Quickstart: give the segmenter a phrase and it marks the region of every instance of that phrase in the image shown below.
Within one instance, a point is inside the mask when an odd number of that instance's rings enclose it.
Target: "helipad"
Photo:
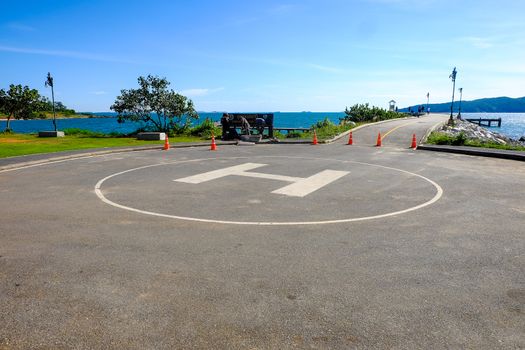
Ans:
[[[330,159],[299,157],[260,156],[256,157],[205,158],[150,165],[126,170],[105,177],[96,184],[95,193],[104,202],[115,207],[143,214],[176,219],[211,223],[245,225],[302,225],[329,224],[378,219],[404,214],[423,208],[439,200],[443,192],[437,183],[421,175],[399,169],[368,163]]]

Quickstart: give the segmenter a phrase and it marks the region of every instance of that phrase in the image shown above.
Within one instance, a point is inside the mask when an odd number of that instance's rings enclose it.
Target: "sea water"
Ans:
[[[94,113],[94,118],[83,118],[57,119],[57,125],[59,130],[71,128],[77,128],[89,130],[97,132],[108,133],[114,132],[125,134],[134,132],[141,124],[127,121],[124,123],[117,123],[116,113]],[[274,116],[274,127],[305,128],[310,127],[316,123],[328,119],[337,124],[345,116],[345,112],[273,112]],[[502,118],[502,125],[500,128],[496,127],[489,128],[515,139],[525,136],[525,113],[463,113],[462,118]],[[53,129],[53,124],[51,120],[11,120],[11,127],[15,133],[35,133],[40,131]],[[199,122],[207,118],[215,121],[219,121],[223,112],[201,112]],[[5,129],[5,122],[0,122],[0,130]],[[96,115],[113,116],[110,118],[100,118]]]
[[[525,113],[462,113],[462,119],[471,118],[494,119],[501,118],[502,120],[501,127],[495,127],[493,126],[488,129],[505,135],[513,139],[520,139],[521,137],[525,137]]]
[[[93,117],[89,118],[79,118],[57,119],[57,129],[62,130],[72,128],[76,128],[88,130],[96,132],[109,133],[113,132],[125,134],[135,132],[142,124],[128,121],[121,123],[117,123],[116,113],[93,113]],[[274,115],[274,127],[305,128],[311,127],[314,124],[327,118],[337,124],[345,116],[345,112],[272,112]],[[45,130],[53,130],[53,125],[52,120],[11,120],[10,126],[13,131],[17,133],[34,133]],[[208,118],[216,122],[220,121],[223,114],[222,112],[200,112],[198,123]],[[6,121],[0,123],[0,130],[5,130]],[[95,116],[112,116],[110,117],[100,118]]]

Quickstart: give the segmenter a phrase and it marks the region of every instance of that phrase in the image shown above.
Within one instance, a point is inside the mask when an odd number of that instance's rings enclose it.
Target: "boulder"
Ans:
[[[455,120],[453,125],[449,125],[445,124],[441,131],[446,133],[452,136],[456,136],[461,133],[465,135],[467,139],[474,139],[478,140],[482,142],[493,142],[504,145],[509,144],[513,144],[514,141],[508,137],[495,131],[489,130],[476,124],[467,121],[461,120]]]

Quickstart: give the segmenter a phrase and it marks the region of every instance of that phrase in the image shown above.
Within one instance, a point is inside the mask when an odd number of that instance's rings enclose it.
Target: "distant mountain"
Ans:
[[[461,113],[467,113],[487,112],[492,113],[525,113],[525,97],[518,98],[500,97],[494,98],[486,98],[469,101],[461,101]],[[450,112],[450,102],[445,103],[435,104],[429,104],[431,112],[437,113]],[[459,100],[454,100],[454,113],[458,113],[459,104]],[[412,106],[412,110],[417,111],[418,105]],[[409,109],[407,107],[399,110],[405,112]],[[426,104],[424,104],[425,108],[426,110]]]

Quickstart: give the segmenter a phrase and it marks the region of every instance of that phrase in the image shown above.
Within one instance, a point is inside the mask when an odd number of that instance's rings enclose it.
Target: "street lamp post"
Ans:
[[[54,95],[54,85],[53,78],[50,74],[50,72],[48,72],[47,79],[45,83],[45,87],[50,86],[52,90],[52,100],[53,120],[54,130],[55,132],[57,131],[56,118],[55,108]]]
[[[429,91],[427,94],[427,114],[429,114]]]
[[[460,93],[459,109],[457,119],[461,119],[461,106],[462,96],[462,92],[463,88],[459,88],[458,90]]]
[[[449,78],[451,78],[453,82],[452,98],[451,105],[451,111],[449,121],[449,125],[451,125],[454,123],[453,120],[453,105],[454,101],[455,85],[456,76],[457,74],[456,68],[455,66]]]

